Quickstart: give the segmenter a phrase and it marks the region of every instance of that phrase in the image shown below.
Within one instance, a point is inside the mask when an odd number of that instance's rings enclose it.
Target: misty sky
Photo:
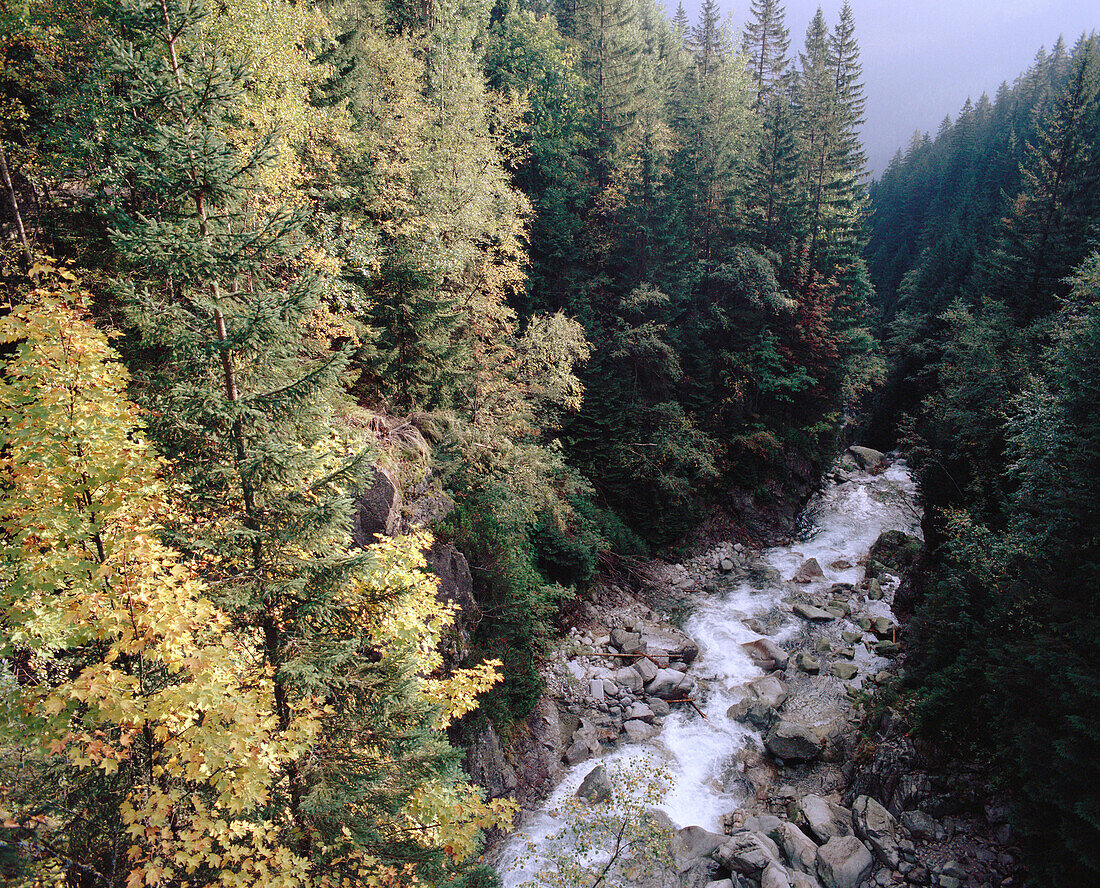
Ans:
[[[915,129],[935,133],[946,114],[953,118],[968,96],[975,100],[985,91],[992,98],[1002,80],[1010,83],[1031,65],[1040,46],[1050,49],[1061,33],[1070,48],[1084,31],[1100,30],[1100,1],[1087,0],[851,0],[863,65],[867,107],[864,137],[871,168],[879,175],[899,147],[904,149]],[[785,7],[793,54],[803,47],[806,28],[818,6],[822,7],[831,30],[844,0],[786,0]],[[739,33],[749,15],[750,0],[719,0],[719,5]],[[693,22],[700,4],[699,0],[683,0]],[[678,0],[666,0],[670,16],[675,10]]]

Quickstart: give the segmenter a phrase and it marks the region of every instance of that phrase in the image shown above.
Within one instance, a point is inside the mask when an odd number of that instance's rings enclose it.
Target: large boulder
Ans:
[[[659,664],[666,665],[671,661],[678,660],[689,666],[696,659],[699,653],[699,647],[693,640],[683,633],[669,627],[649,627],[645,630],[644,637],[647,651]]]
[[[869,850],[855,836],[834,836],[818,850],[818,873],[826,888],[858,888],[869,878],[874,866],[874,860]]]
[[[598,765],[586,775],[576,792],[577,797],[592,804],[600,804],[610,801],[612,797],[612,788],[604,765]]]
[[[847,449],[861,469],[870,470],[880,467],[885,461],[885,455],[881,452],[874,449],[856,445],[852,445]]]
[[[582,718],[580,727],[573,733],[570,745],[564,755],[564,760],[568,766],[574,766],[600,753],[600,746],[597,728],[594,724]]]
[[[832,838],[852,835],[852,816],[850,810],[816,795],[811,794],[803,797],[798,803],[799,819],[807,828],[811,836],[820,844],[828,842]]]
[[[789,661],[789,654],[782,648],[768,638],[761,638],[753,641],[742,643],[741,647],[759,668],[769,671],[781,670],[785,669]]]
[[[900,863],[899,832],[898,825],[893,815],[874,799],[862,794],[855,801],[852,808],[852,821],[856,835],[869,845],[877,858],[885,865],[896,870]]]
[[[775,830],[768,834],[779,846],[790,868],[812,876],[816,873],[817,845],[795,825],[789,822],[784,822]]]
[[[688,697],[693,691],[695,687],[695,679],[683,672],[671,669],[660,669],[654,679],[645,685],[646,692],[650,695],[668,700]]]
[[[791,883],[784,869],[779,864],[772,864],[761,874],[761,888],[791,888]]]
[[[774,842],[762,834],[742,830],[735,833],[727,839],[715,850],[714,855],[721,865],[732,872],[758,879],[769,866],[779,865],[779,851]]]
[[[633,743],[639,743],[649,739],[656,733],[656,728],[639,719],[632,719],[624,722],[623,729],[628,742]]]
[[[784,703],[788,696],[788,686],[773,674],[758,678],[743,688],[741,700],[731,705],[727,711],[727,716],[734,719],[746,721],[759,728],[767,728],[776,716],[776,710]]]
[[[364,547],[376,542],[376,535],[395,535],[400,529],[403,500],[400,491],[392,475],[384,468],[375,466],[372,475],[362,490],[353,491],[353,520],[352,535],[356,544]]]
[[[771,755],[787,762],[809,762],[817,760],[821,756],[825,741],[816,729],[793,717],[784,715],[780,717],[767,733],[764,740],[765,747]]]
[[[621,668],[614,673],[614,681],[620,686],[632,693],[637,694],[641,692],[644,684],[642,677],[633,667],[628,666]]]
[[[802,618],[812,622],[828,622],[837,618],[837,616],[823,609],[800,601],[793,606],[794,613]]]
[[[811,557],[802,563],[792,578],[795,583],[808,584],[814,580],[823,578],[824,575],[819,563],[815,558]]]
[[[610,634],[610,642],[613,647],[625,654],[633,654],[646,653],[647,645],[640,632],[632,632],[619,628],[614,628]]]

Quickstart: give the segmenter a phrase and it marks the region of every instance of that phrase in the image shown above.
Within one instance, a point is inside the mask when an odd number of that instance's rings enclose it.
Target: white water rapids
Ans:
[[[759,616],[775,629],[769,637],[780,644],[798,633],[803,621],[781,606],[785,592],[782,584],[735,581],[716,593],[701,597],[684,629],[701,647],[691,671],[707,689],[700,697],[706,720],[687,707],[674,709],[657,735],[643,743],[620,747],[598,761],[588,760],[571,769],[540,810],[526,813],[522,825],[501,850],[497,863],[505,888],[539,884],[538,876],[546,867],[538,851],[566,825],[551,812],[574,795],[583,778],[599,763],[652,770],[654,759],[667,771],[671,784],[657,805],[677,827],[693,825],[720,832],[720,818],[740,807],[745,801],[744,783],[728,779],[738,771],[737,754],[747,743],[761,744],[760,733],[726,716],[727,708],[739,698],[738,689],[763,674],[740,646],[762,636],[743,625],[746,619]],[[843,482],[831,481],[811,501],[804,514],[805,536],[795,545],[770,549],[761,555],[787,581],[805,560],[815,557],[825,573],[825,584],[841,582],[856,584],[863,578],[863,567],[857,565],[883,530],[895,529],[920,536],[915,484],[902,460],[878,475],[851,471]],[[887,662],[858,647],[855,662],[862,676],[872,675]],[[868,601],[862,610],[870,617],[891,615],[892,584],[887,584],[887,595],[882,601]],[[829,566],[843,560],[857,566],[841,570]],[[858,628],[842,620],[845,628]]]

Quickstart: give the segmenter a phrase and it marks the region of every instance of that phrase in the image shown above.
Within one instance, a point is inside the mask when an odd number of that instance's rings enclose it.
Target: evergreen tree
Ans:
[[[789,30],[785,25],[785,8],[776,0],[752,0],[750,11],[752,17],[745,27],[742,43],[742,52],[748,60],[750,73],[755,89],[755,107],[762,115],[770,105],[775,94],[784,92],[788,75]]]

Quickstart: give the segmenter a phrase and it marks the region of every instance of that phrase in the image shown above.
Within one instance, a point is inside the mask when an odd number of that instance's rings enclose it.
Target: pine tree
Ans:
[[[789,31],[785,25],[785,10],[778,0],[751,0],[751,20],[746,24],[742,44],[742,52],[748,60],[750,73],[755,87],[755,107],[760,114],[770,105],[773,95],[784,91],[788,73]]]

